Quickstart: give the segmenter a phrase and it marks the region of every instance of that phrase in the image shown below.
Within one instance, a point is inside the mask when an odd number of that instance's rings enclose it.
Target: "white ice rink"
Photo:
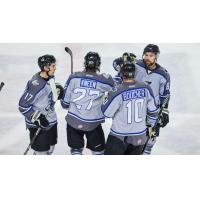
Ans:
[[[112,66],[112,62],[115,58],[121,56],[124,51],[133,52],[140,58],[145,44],[0,44],[0,80],[6,83],[0,94],[0,154],[10,155],[19,155],[23,153],[29,143],[28,132],[25,128],[24,117],[18,112],[18,101],[23,92],[27,82],[39,69],[37,65],[37,58],[44,54],[54,54],[58,61],[57,63],[56,80],[64,85],[70,73],[70,57],[64,51],[64,45],[68,46],[74,51],[74,70],[82,70],[83,57],[89,51],[98,51],[102,58],[102,63],[101,72],[109,73],[113,75],[116,74]],[[168,154],[172,155],[177,154],[200,154],[200,101],[200,44],[157,44],[160,46],[161,54],[159,58],[159,63],[167,69],[171,76],[171,99],[169,108],[170,112],[170,122],[167,127],[161,129],[161,133],[153,150],[153,154]],[[55,150],[55,154],[62,155],[70,153],[67,144],[66,132],[65,128],[66,124],[65,119],[66,111],[57,103],[56,108],[58,116],[59,126],[58,135],[58,143]],[[105,131],[105,135],[108,135],[111,123],[108,119],[103,126]],[[85,150],[84,154],[90,154],[89,150]],[[32,154],[31,150],[28,154]]]

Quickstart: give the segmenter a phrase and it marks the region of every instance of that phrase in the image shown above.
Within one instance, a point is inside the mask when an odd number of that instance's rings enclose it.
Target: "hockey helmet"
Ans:
[[[131,62],[127,61],[129,62],[124,63],[121,68],[120,73],[122,77],[129,78],[134,78],[135,74],[135,64]]]
[[[56,60],[54,56],[52,55],[47,55],[49,54],[45,55],[44,55],[38,58],[38,64],[41,70],[43,70],[45,66],[48,67],[52,64],[56,62]]]
[[[101,63],[101,59],[98,53],[96,52],[91,52],[87,53],[84,59],[84,65],[86,69],[94,69],[99,70],[100,65]]]

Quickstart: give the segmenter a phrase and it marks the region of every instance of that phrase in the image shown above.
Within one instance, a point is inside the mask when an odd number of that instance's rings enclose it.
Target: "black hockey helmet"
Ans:
[[[129,78],[134,78],[135,74],[135,64],[131,62],[127,61],[129,62],[124,63],[121,68],[120,73],[122,77]]]
[[[143,55],[148,52],[151,52],[154,53],[157,57],[160,53],[160,51],[158,46],[154,44],[149,44],[144,48]]]
[[[101,63],[101,59],[98,53],[96,52],[91,52],[87,53],[84,59],[84,65],[86,69],[94,69],[99,70],[100,65]]]
[[[41,70],[43,70],[45,66],[48,67],[52,64],[56,62],[56,60],[54,56],[52,55],[47,55],[49,54],[45,55],[44,55],[38,58],[38,64]]]
[[[122,59],[124,63],[129,62],[131,62],[135,63],[136,61],[136,55],[132,53],[125,52],[122,56]]]

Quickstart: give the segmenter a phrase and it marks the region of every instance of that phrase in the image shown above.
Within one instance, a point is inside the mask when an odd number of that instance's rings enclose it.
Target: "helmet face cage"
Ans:
[[[38,64],[42,71],[44,68],[45,67],[49,68],[51,64],[55,63],[56,61],[55,57],[52,55],[45,55],[38,58]]]
[[[90,52],[85,56],[84,63],[85,68],[90,70],[93,69],[100,71],[100,69],[101,59],[98,53],[94,52]]]
[[[148,45],[144,48],[143,55],[148,52],[154,53],[156,55],[156,59],[157,59],[160,53],[159,47],[158,46],[153,44],[150,44]]]

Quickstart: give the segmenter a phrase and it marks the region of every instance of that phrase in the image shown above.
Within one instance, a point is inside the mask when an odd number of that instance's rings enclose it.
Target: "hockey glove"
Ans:
[[[160,119],[160,123],[159,121],[160,127],[165,127],[169,122],[169,112],[167,108],[164,108],[161,114]]]
[[[130,53],[130,56],[131,62],[135,64],[136,62],[136,55],[132,53]]]
[[[32,115],[31,120],[31,122],[35,124],[36,126],[41,128],[44,129],[48,127],[49,126],[49,122],[46,118],[45,115],[42,114],[38,111],[37,111]]]
[[[61,84],[57,83],[56,84],[56,88],[58,96],[58,100],[62,99],[62,98],[64,94],[64,89]]]
[[[153,138],[157,137],[155,128],[153,127],[148,127],[147,134],[147,135],[149,138]]]

